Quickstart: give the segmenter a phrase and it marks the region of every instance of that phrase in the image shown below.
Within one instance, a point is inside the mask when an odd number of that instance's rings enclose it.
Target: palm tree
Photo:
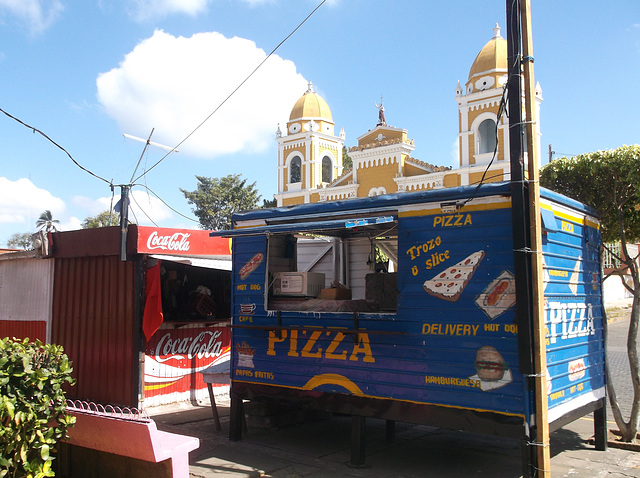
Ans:
[[[41,230],[43,229],[47,232],[55,232],[57,229],[55,225],[60,223],[60,221],[56,219],[53,219],[52,214],[50,210],[45,210],[40,216],[36,223],[36,227]]]

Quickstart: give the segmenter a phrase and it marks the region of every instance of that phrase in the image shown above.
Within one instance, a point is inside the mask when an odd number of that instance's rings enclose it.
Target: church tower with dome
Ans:
[[[458,81],[455,93],[459,116],[459,163],[457,168],[435,166],[412,157],[415,146],[413,139],[409,139],[407,130],[387,125],[383,103],[373,103],[378,110],[378,120],[376,126],[357,138],[357,145],[347,149],[353,163],[350,169],[343,168],[344,129],[335,137],[332,114],[325,100],[314,91],[310,81],[307,90],[294,105],[284,133],[279,128],[276,134],[278,145],[278,192],[275,196],[278,206],[320,202],[372,196],[390,193],[419,191],[510,180],[509,127],[506,111],[507,42],[500,34],[500,27],[496,24],[493,36],[478,53],[472,65],[464,89]],[[536,85],[536,99],[537,119],[542,99],[542,90]],[[540,142],[540,128],[538,127],[538,142]]]
[[[460,184],[476,184],[484,178],[484,182],[510,180],[509,122],[506,113],[506,86],[508,74],[507,55],[507,41],[500,35],[500,26],[496,24],[493,37],[485,45],[477,55],[470,69],[467,81],[463,90],[459,81],[455,92],[459,115],[459,166]],[[538,119],[542,94],[539,83],[536,88],[536,106]],[[540,129],[538,128],[538,143],[540,140]]]
[[[342,152],[345,136],[343,130],[338,137],[334,135],[335,127],[330,109],[325,100],[313,90],[313,83],[309,82],[307,91],[298,99],[292,109],[286,127],[286,134],[279,127],[275,137],[278,143],[278,193],[276,197],[278,206],[318,202],[320,190],[336,179],[343,169]]]

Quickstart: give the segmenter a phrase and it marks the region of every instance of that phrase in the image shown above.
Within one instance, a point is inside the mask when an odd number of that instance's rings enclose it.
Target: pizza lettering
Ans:
[[[484,257],[485,253],[481,250],[473,253],[463,260],[445,270],[423,284],[424,290],[431,295],[438,298],[453,302],[457,301],[480,263]]]

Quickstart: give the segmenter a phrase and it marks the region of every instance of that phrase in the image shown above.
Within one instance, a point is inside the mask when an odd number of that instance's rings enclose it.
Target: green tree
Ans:
[[[343,169],[346,170],[352,168],[353,164],[352,162],[352,158],[348,155],[348,151],[346,146],[343,146],[342,154],[343,162]]]
[[[119,225],[120,221],[119,215],[109,210],[106,210],[94,217],[88,217],[83,221],[82,226],[83,229],[95,228],[111,226]]]
[[[236,212],[257,208],[259,201],[261,197],[255,187],[255,182],[249,185],[246,184],[247,179],[242,179],[240,174],[228,175],[222,178],[212,178],[196,176],[198,182],[196,191],[180,189],[189,203],[195,206],[193,210],[203,229],[220,230],[225,230],[232,228],[231,217]]]
[[[572,158],[561,158],[546,165],[540,172],[540,181],[541,185],[590,205],[597,210],[600,220],[600,229],[603,246],[619,260],[632,279],[632,284],[628,285],[623,279],[622,270],[617,270],[612,273],[619,275],[622,283],[633,295],[633,299],[627,341],[627,350],[631,371],[631,378],[634,395],[629,421],[624,421],[617,400],[611,374],[607,367],[607,390],[615,421],[621,432],[623,441],[631,441],[636,437],[640,418],[640,369],[638,361],[637,344],[640,313],[640,280],[637,261],[638,257],[631,254],[628,245],[640,240],[640,145],[620,147],[614,150],[600,151],[577,156]],[[606,243],[617,243],[621,245],[622,254],[618,255],[606,247]]]
[[[7,247],[12,248],[17,248],[21,249],[28,250],[32,249],[32,244],[31,233],[13,233],[7,241]]]
[[[0,340],[0,477],[46,477],[55,476],[51,467],[57,442],[66,437],[68,428],[74,424],[75,418],[67,412],[64,386],[68,384],[72,385],[76,382],[72,377],[72,365],[61,346],[53,344],[43,344],[38,340],[31,342],[27,338],[23,340],[4,338]]]
[[[56,219],[53,219],[52,214],[50,210],[45,210],[40,216],[36,223],[36,227],[41,230],[43,229],[47,232],[54,232],[57,230],[56,225],[60,223],[60,221]]]
[[[262,208],[272,208],[277,207],[277,201],[275,198],[271,200],[264,199],[263,202]]]

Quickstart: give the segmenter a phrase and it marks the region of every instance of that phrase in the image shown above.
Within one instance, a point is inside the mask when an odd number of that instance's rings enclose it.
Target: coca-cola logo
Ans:
[[[190,247],[190,243],[188,240],[191,234],[177,232],[171,235],[162,236],[158,235],[157,231],[153,231],[150,235],[147,241],[147,248],[150,250],[158,249],[170,251],[178,251],[180,252],[189,251]]]
[[[185,358],[190,359],[197,357],[198,359],[216,357],[222,354],[222,340],[217,340],[223,333],[220,331],[203,331],[194,337],[172,338],[170,333],[167,333],[160,339],[155,348],[155,357],[157,361],[162,362],[172,359],[181,360]],[[162,360],[161,356],[167,357]]]

